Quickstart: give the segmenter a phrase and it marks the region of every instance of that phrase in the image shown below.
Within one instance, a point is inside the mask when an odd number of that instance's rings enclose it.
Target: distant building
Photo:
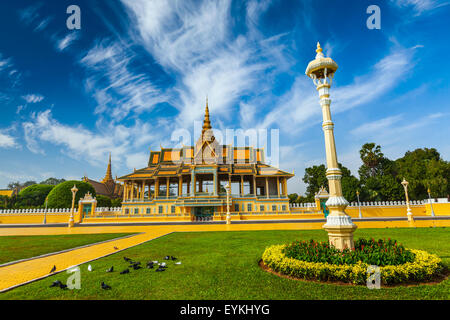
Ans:
[[[112,199],[118,198],[122,197],[123,193],[123,186],[115,181],[112,176],[111,165],[111,155],[110,155],[106,173],[104,179],[100,182],[90,179],[85,176],[82,180],[89,183],[93,186],[95,190],[97,195],[101,195],[106,196]]]
[[[0,189],[0,196],[4,196],[11,197],[17,194],[17,189],[9,190],[4,189]]]

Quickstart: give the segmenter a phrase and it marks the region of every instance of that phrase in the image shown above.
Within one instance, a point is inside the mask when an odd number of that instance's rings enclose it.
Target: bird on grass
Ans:
[[[156,269],[156,272],[162,272],[166,270],[166,268],[162,267],[163,268],[159,267],[160,268]]]
[[[110,266],[112,267],[105,272],[109,272],[109,273],[114,271],[114,267],[112,266]]]
[[[124,257],[123,258],[126,262],[130,262],[132,260],[130,258]]]
[[[119,248],[115,246],[114,245],[114,250],[119,250]]]
[[[56,266],[54,265],[50,272],[51,273],[55,272],[56,270]]]
[[[88,270],[90,273],[93,269],[91,265],[89,263],[87,270],[88,268]]]
[[[132,267],[135,271],[136,270],[143,268],[138,264],[133,264]]]
[[[55,280],[57,281],[54,281],[50,287],[58,287],[62,284],[60,280]]]
[[[181,265],[181,262],[176,262],[175,265]]]
[[[101,284],[101,288],[104,290],[110,290],[111,288],[111,287],[103,282]]]
[[[159,266],[165,268],[166,267],[166,263],[160,263]]]
[[[172,261],[178,260],[177,259],[177,258],[172,256],[170,257]]]
[[[163,259],[168,260],[171,258],[168,256],[167,256]]]
[[[151,262],[147,262],[147,268],[149,269],[153,269],[154,265],[153,261],[149,261]]]
[[[120,272],[120,274],[128,274],[129,273],[129,269],[125,269],[124,271]]]
[[[65,289],[67,289],[67,285],[66,285],[62,283],[61,284],[60,282],[59,287],[64,290]]]

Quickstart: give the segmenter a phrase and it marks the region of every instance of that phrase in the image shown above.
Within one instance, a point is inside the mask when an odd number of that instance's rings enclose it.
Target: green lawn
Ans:
[[[93,234],[71,235],[45,236],[6,236],[0,237],[0,264],[38,256],[86,245],[129,235],[129,233],[115,233],[113,234]]]
[[[65,282],[68,276],[64,273],[20,287],[0,295],[0,299],[221,299],[384,299],[450,299],[450,279],[435,285],[425,285],[406,287],[383,288],[379,290],[370,290],[363,286],[344,286],[292,280],[281,278],[261,270],[257,264],[265,248],[270,245],[288,242],[298,239],[306,239],[327,240],[326,233],[320,229],[316,231],[259,231],[175,233],[93,262],[94,271],[88,273],[86,264],[81,266],[81,289],[72,291],[48,287],[52,282],[58,279]],[[394,238],[410,248],[423,249],[440,256],[446,265],[450,266],[450,230],[446,228],[413,228],[409,229],[358,229],[355,237]],[[122,258],[126,256],[144,264],[150,260],[160,260],[167,255],[176,256],[183,264],[177,265],[170,261],[166,272],[156,272],[150,269],[132,270],[126,275],[118,274],[128,266]],[[111,286],[113,290],[105,291],[99,287],[102,281]],[[116,269],[113,274],[104,271],[112,266]]]

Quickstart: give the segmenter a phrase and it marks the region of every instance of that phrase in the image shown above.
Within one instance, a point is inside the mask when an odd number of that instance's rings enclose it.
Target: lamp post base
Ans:
[[[329,215],[327,218],[327,223],[323,227],[328,233],[329,239],[329,243],[337,249],[343,251],[341,250],[347,249],[354,250],[354,245],[353,234],[357,227],[352,221],[350,216],[349,216],[344,213],[337,215]]]
[[[69,220],[68,227],[70,228],[74,227],[74,218],[72,215]]]
[[[414,222],[414,219],[412,214],[411,209],[407,209],[407,213],[408,221],[410,222]]]
[[[229,225],[231,224],[231,217],[228,215],[227,214],[226,220],[226,224]]]

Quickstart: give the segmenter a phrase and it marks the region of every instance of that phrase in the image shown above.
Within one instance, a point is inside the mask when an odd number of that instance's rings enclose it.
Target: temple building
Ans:
[[[119,198],[123,196],[123,186],[119,183],[118,183],[113,179],[111,167],[111,153],[109,157],[109,162],[107,167],[106,174],[102,181],[100,182],[90,179],[86,176],[82,178],[82,181],[90,183],[95,189],[97,195],[101,195],[106,196],[112,199]]]
[[[188,220],[225,220],[227,208],[227,192],[225,187],[228,183],[231,187],[230,210],[234,216],[240,212],[269,213],[289,213],[289,204],[287,188],[287,180],[295,175],[265,164],[264,150],[251,147],[234,147],[230,145],[220,145],[216,140],[211,126],[208,103],[206,102],[205,116],[201,134],[195,146],[187,146],[177,149],[169,149],[163,148],[159,151],[150,151],[148,165],[144,168],[135,171],[118,179],[124,183],[122,210],[124,214],[155,215],[183,215]]]

